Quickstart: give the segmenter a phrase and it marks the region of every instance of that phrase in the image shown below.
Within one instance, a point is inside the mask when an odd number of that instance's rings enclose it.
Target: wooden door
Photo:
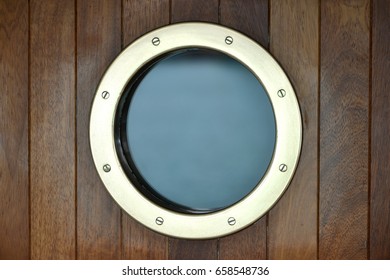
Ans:
[[[0,127],[0,259],[370,259],[390,259],[390,113],[389,74],[390,68],[390,2],[385,0],[122,0],[0,0]],[[192,241],[169,238],[153,232],[134,221],[115,204],[100,181],[93,165],[88,140],[88,131],[90,107],[97,84],[107,66],[124,47],[146,32],[161,26],[184,21],[202,21],[218,23],[238,30],[254,39],[271,52],[288,74],[299,98],[304,128],[302,155],[296,174],[287,192],[269,213],[247,229],[227,237],[203,241]]]

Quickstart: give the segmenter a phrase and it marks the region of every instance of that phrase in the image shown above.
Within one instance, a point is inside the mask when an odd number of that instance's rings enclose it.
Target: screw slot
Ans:
[[[286,172],[287,170],[288,169],[286,164],[282,164],[279,166],[279,170],[282,172]]]
[[[236,221],[234,217],[230,217],[228,220],[228,224],[231,226],[235,225],[236,223]]]
[[[152,40],[152,44],[155,46],[158,46],[160,43],[160,39],[158,37],[154,37]]]
[[[157,225],[162,225],[164,223],[164,219],[161,217],[157,217],[155,221]]]
[[[110,93],[107,91],[103,91],[102,94],[102,98],[104,99],[108,99],[110,97]]]
[[[227,36],[225,39],[225,43],[229,45],[231,45],[233,42],[233,38],[231,36]]]
[[[112,167],[108,164],[106,164],[103,166],[103,170],[106,172],[110,172],[111,168]]]
[[[285,97],[286,95],[286,91],[284,89],[280,89],[277,93],[277,95],[281,98]]]

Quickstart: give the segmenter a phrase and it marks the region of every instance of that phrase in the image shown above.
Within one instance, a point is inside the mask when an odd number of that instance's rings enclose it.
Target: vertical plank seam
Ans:
[[[218,0],[218,24],[222,23],[221,22],[221,0]]]
[[[218,238],[217,241],[217,249],[216,247],[217,251],[217,258],[215,259],[220,260],[220,244],[221,238]]]
[[[32,1],[28,0],[28,86],[27,107],[28,114],[27,112],[28,118],[28,137],[27,135],[28,141],[28,220],[29,226],[28,224],[29,231],[28,235],[29,243],[29,252],[28,250],[29,259],[32,259],[31,224],[31,109],[30,111],[31,105],[31,97],[30,99],[31,91],[31,2]]]
[[[320,131],[321,119],[320,121],[321,113],[320,115],[321,109],[321,43],[322,39],[321,34],[321,12],[322,2],[319,0],[318,11],[318,67],[317,72],[318,70],[317,95],[317,101],[318,99],[317,106],[317,259],[320,259],[320,201],[320,163],[321,165],[320,158],[320,139],[321,135]]]
[[[120,222],[119,220],[120,226],[120,231],[119,235],[120,239],[120,245],[119,243],[120,249],[120,253],[119,251],[120,259],[124,259],[123,240],[123,221],[122,223],[123,216],[122,209],[120,209],[119,214],[120,218],[119,216]]]
[[[78,135],[77,116],[78,117],[77,113],[78,87],[77,89],[78,75],[78,67],[77,63],[78,53],[77,54],[78,46],[77,34],[78,24],[78,14],[77,10],[78,5],[77,0],[74,0],[74,21],[75,25],[74,30],[74,38],[75,42],[74,49],[75,52],[74,57],[74,69],[75,69],[74,73],[75,77],[74,84],[74,91],[75,89],[74,95],[75,99],[74,100],[74,118],[75,134],[74,141],[75,147],[74,152],[75,166],[74,164],[75,172],[75,176],[74,180],[75,184],[74,188],[75,190],[75,246],[75,251],[74,255],[76,260],[78,259],[78,156],[77,158],[78,152],[78,147],[77,143]]]
[[[124,31],[123,24],[123,20],[124,14],[123,16],[124,10],[124,1],[126,0],[120,0],[121,8],[121,19],[120,23],[121,33],[121,50],[122,52],[124,45],[123,47],[124,43],[124,36],[123,29]]]
[[[172,0],[169,0],[169,16],[168,14],[169,18],[169,24],[173,23],[172,22]]]
[[[265,259],[268,260],[270,259],[269,254],[269,215],[267,212],[265,219],[266,217],[266,230],[265,234],[266,242],[265,241],[266,245],[266,254]]]
[[[268,4],[267,2],[268,8],[268,18],[267,35],[268,35],[267,38],[267,48],[269,52],[270,50],[271,28],[271,0],[268,0]]]
[[[372,44],[373,22],[373,0],[370,0],[370,15],[369,22],[370,26],[369,28],[370,32],[369,39],[369,95],[368,118],[368,165],[368,195],[367,228],[367,241],[366,245],[367,253],[367,259],[371,259],[371,251],[370,253],[371,245],[371,186],[372,188],[371,179],[371,172],[372,148],[371,150],[372,144],[372,86]]]
[[[167,249],[166,249],[167,251],[166,260],[169,260],[170,258],[171,243],[171,239],[169,236],[167,239],[167,247],[166,245]]]

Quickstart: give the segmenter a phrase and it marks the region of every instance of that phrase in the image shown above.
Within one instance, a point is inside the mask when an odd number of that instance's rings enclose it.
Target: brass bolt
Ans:
[[[230,217],[228,220],[228,224],[232,226],[236,224],[236,221],[234,217]]]
[[[286,164],[282,164],[279,166],[279,170],[282,172],[286,172],[287,170],[288,169]]]
[[[285,97],[286,95],[286,91],[284,89],[280,89],[277,93],[277,95],[281,98]]]
[[[225,43],[229,45],[231,45],[233,42],[233,38],[231,36],[227,36],[225,39]]]
[[[107,91],[103,91],[102,94],[102,98],[104,99],[108,99],[110,97],[110,93]]]
[[[106,172],[110,172],[111,168],[112,167],[108,164],[106,164],[103,166],[103,170]]]
[[[157,225],[162,225],[164,223],[164,219],[161,217],[157,217],[155,221]]]
[[[154,37],[152,40],[152,44],[155,46],[158,46],[160,43],[160,39],[158,37]]]

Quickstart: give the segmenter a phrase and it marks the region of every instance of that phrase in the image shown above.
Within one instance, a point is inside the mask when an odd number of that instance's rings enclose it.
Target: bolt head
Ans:
[[[155,221],[157,225],[162,225],[164,223],[164,219],[161,217],[157,217]]]
[[[236,221],[234,217],[230,217],[228,220],[228,224],[232,226],[236,224]]]
[[[102,94],[102,98],[104,99],[108,99],[110,97],[110,93],[107,91],[103,91]]]
[[[229,45],[231,45],[233,42],[233,38],[231,36],[227,36],[225,39],[225,43]]]
[[[286,91],[284,89],[280,89],[277,93],[277,95],[281,98],[285,97],[286,95]]]
[[[279,170],[282,172],[286,172],[287,170],[288,169],[286,164],[282,164],[279,166]]]
[[[110,172],[111,170],[111,166],[109,164],[105,164],[103,167],[103,170],[106,172]]]
[[[160,39],[158,37],[154,37],[152,40],[152,44],[155,46],[158,46],[160,43]]]

